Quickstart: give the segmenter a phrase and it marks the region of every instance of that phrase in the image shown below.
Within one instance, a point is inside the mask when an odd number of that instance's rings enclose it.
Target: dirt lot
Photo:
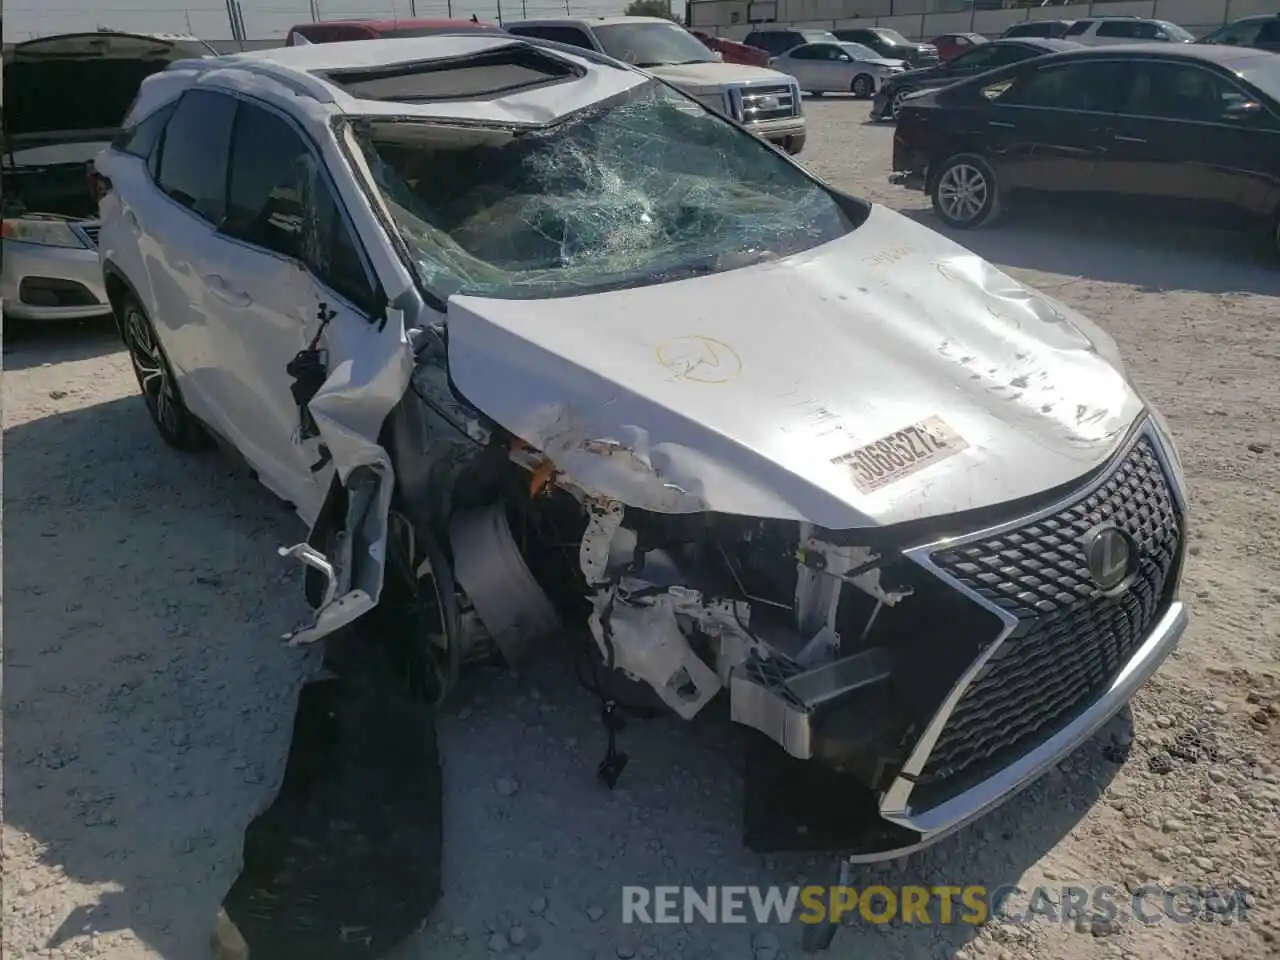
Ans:
[[[294,691],[318,663],[277,641],[304,613],[298,571],[276,559],[273,548],[302,538],[296,518],[216,455],[184,457],[162,446],[146,418],[126,359],[106,323],[5,334],[6,545],[4,939],[9,957],[203,958],[216,905],[236,874],[245,823],[273,797],[288,746]],[[1275,386],[1280,354],[1280,272],[1243,239],[1114,222],[1014,219],[963,240],[979,253],[1098,319],[1119,340],[1139,385],[1172,422],[1192,487],[1193,542],[1185,586],[1195,620],[1180,649],[1134,702],[1136,736],[1124,757],[1124,729],[1096,741],[982,824],[909,861],[858,872],[854,882],[1113,886],[1121,893],[1144,882],[1247,889],[1246,922],[1063,922],[937,927],[859,924],[840,933],[832,958],[1260,957],[1277,951],[1280,684],[1280,402]],[[622,884],[790,884],[803,877],[825,882],[829,868],[817,858],[751,856],[740,847],[738,750],[727,722],[658,719],[634,725],[624,734],[632,762],[615,794],[604,794],[592,775],[604,748],[592,700],[555,661],[519,677],[476,676],[457,694],[440,724],[446,776],[445,900],[403,957],[734,958],[798,956],[797,929],[699,925],[625,928],[619,921]],[[833,182],[933,223],[922,199],[885,183],[892,130],[864,125],[866,105],[838,99],[810,103],[812,134],[805,160]]]

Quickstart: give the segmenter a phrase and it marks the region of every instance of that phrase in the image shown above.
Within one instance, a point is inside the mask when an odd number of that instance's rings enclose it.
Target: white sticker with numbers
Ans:
[[[832,463],[851,468],[855,485],[861,493],[870,494],[931,465],[963,451],[969,445],[962,437],[939,417],[934,416],[904,428],[835,458]]]

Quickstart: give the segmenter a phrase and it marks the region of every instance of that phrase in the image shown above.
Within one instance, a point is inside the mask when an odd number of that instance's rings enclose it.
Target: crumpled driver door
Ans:
[[[378,443],[383,424],[408,387],[414,360],[405,332],[404,312],[388,306],[383,317],[366,318],[335,297],[317,282],[317,300],[335,313],[317,344],[323,355],[325,380],[300,410],[300,422],[309,414],[316,436],[299,433],[299,440],[315,451],[313,466],[321,483],[326,475],[337,477],[313,524],[308,541],[279,549],[281,556],[293,556],[311,568],[324,581],[312,621],[299,626],[287,638],[292,646],[313,642],[353,622],[378,604],[384,579],[390,506],[396,484],[390,453]]]

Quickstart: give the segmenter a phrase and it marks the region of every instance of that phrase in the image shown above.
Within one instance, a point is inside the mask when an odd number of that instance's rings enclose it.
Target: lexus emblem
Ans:
[[[1109,590],[1121,584],[1131,573],[1136,553],[1133,542],[1127,534],[1111,525],[1103,525],[1094,529],[1083,538],[1083,546],[1087,568],[1092,579],[1100,589]]]

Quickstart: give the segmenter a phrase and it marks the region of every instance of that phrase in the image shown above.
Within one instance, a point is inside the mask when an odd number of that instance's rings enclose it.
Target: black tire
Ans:
[[[1271,225],[1271,248],[1274,256],[1280,259],[1280,210],[1277,210]]]
[[[960,153],[946,158],[938,166],[936,173],[931,174],[930,195],[934,211],[947,226],[956,229],[971,229],[988,225],[998,217],[1001,207],[999,189],[994,171],[986,160],[976,154]]]
[[[860,99],[868,99],[874,94],[874,80],[869,74],[858,74],[853,80],[851,84],[851,93],[856,97]]]
[[[901,110],[903,102],[908,95],[914,92],[911,88],[904,88],[894,92],[887,110],[890,117],[896,121]]]
[[[784,142],[784,148],[788,154],[794,156],[800,154],[804,148],[807,138],[806,134],[788,136]]]
[[[176,379],[151,322],[141,305],[131,296],[125,296],[120,308],[120,327],[142,395],[150,416],[162,439],[173,448],[186,452],[193,452],[208,449],[213,443],[200,423],[184,405]]]

